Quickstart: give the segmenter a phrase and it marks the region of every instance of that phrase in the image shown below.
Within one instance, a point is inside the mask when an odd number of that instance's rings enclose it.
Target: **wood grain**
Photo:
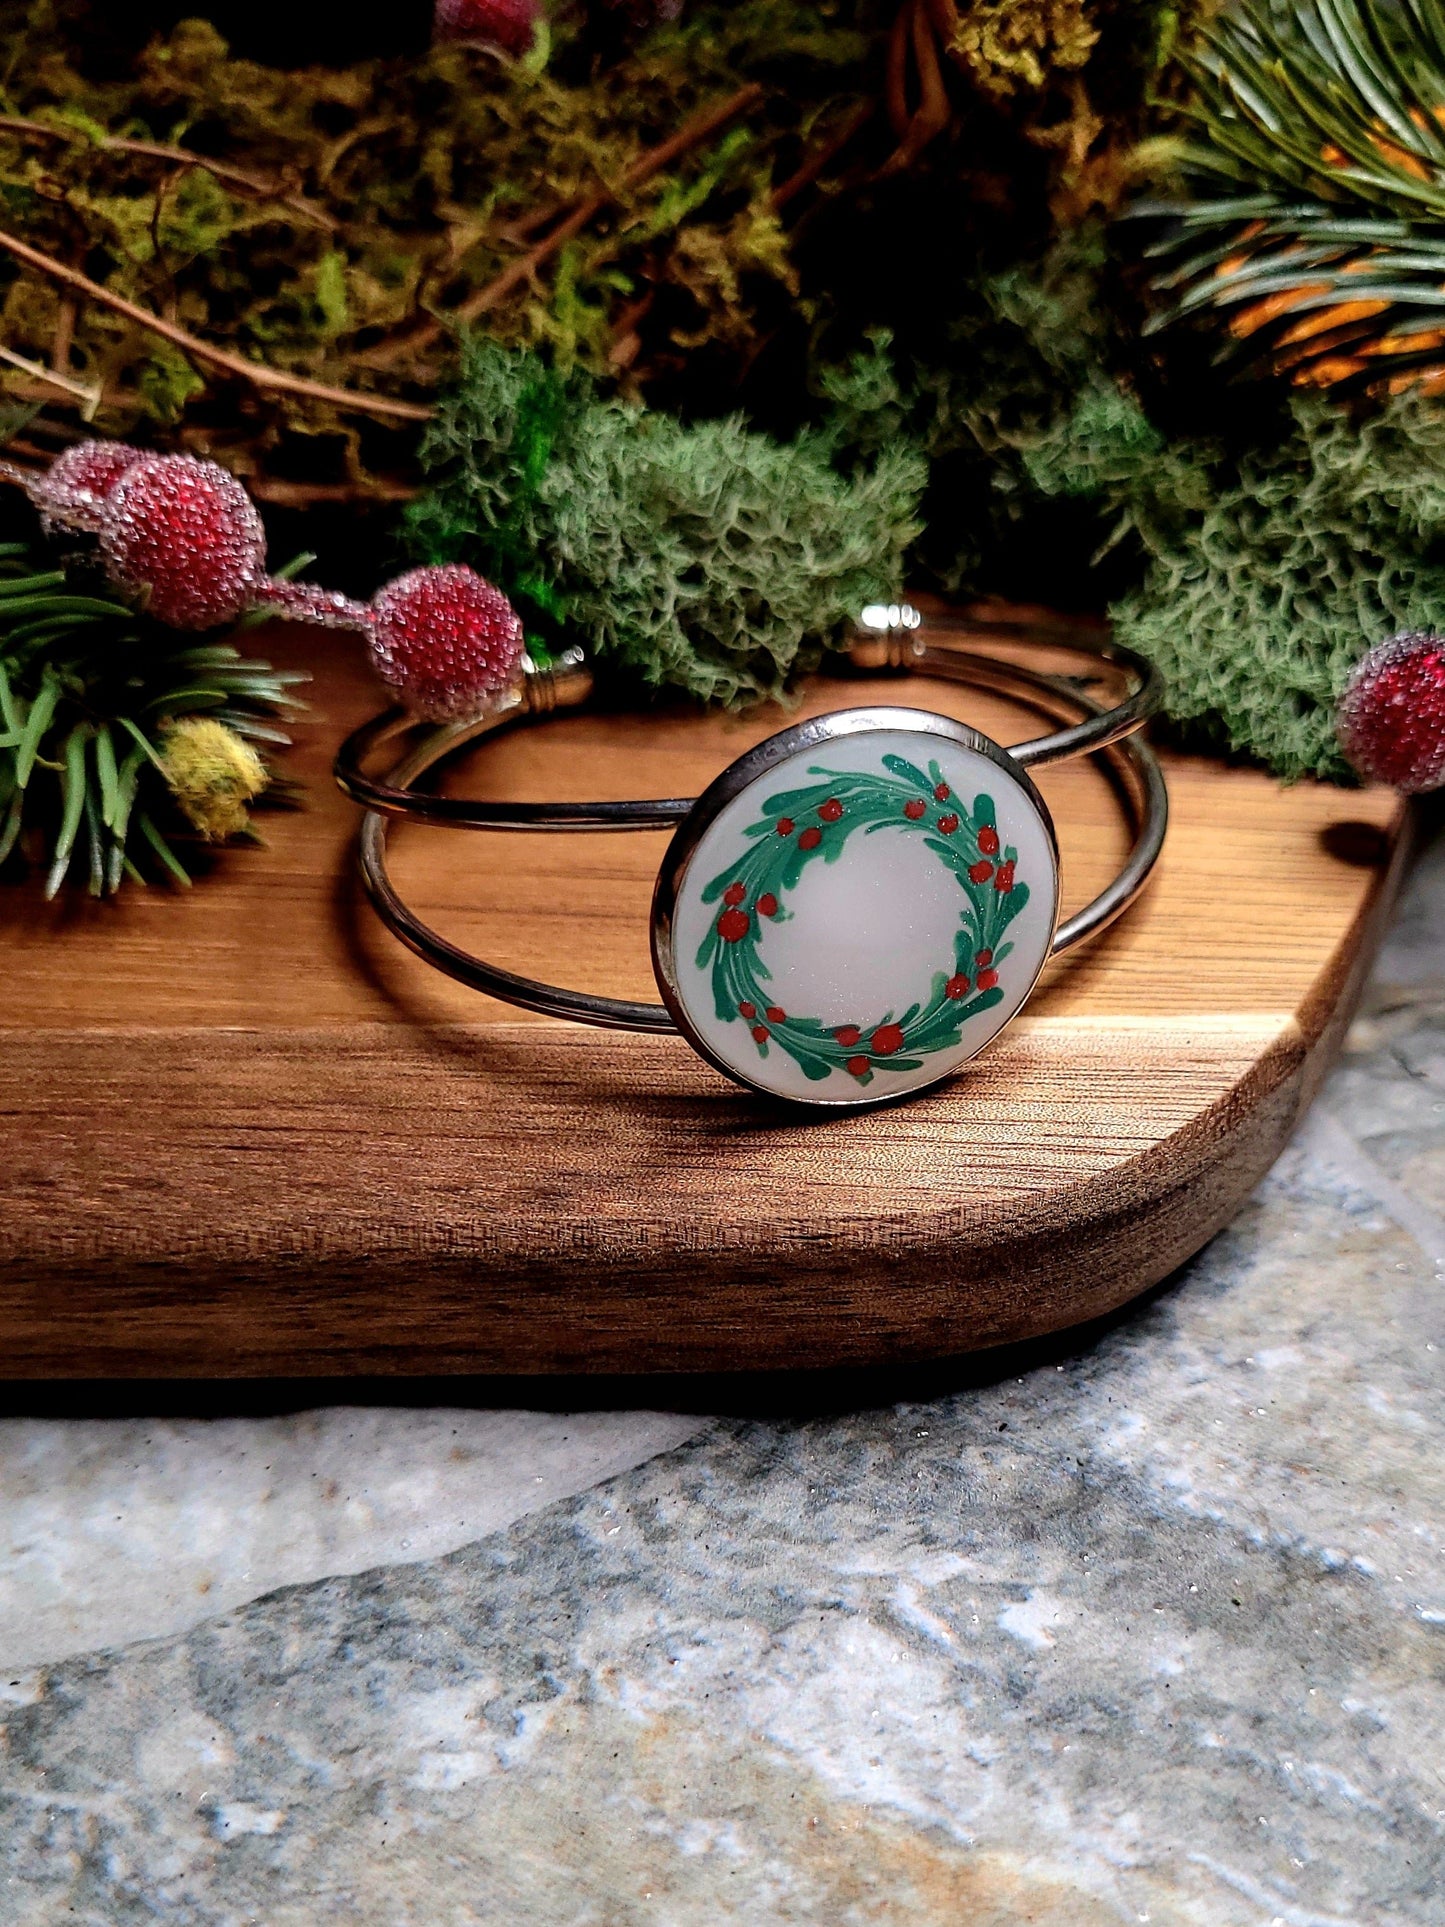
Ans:
[[[274,631],[272,654],[317,669],[314,706],[289,769],[306,783],[305,809],[266,817],[267,851],[229,851],[197,889],[43,906],[29,884],[0,891],[5,996],[0,1118],[8,1196],[0,1278],[0,1374],[18,1377],[700,1370],[914,1360],[1017,1339],[1098,1315],[1159,1280],[1224,1224],[1284,1144],[1345,1023],[1402,858],[1404,817],[1393,795],[1277,785],[1258,773],[1170,755],[1174,826],[1156,883],[1136,910],[1088,950],[1051,968],[1024,1015],[956,1082],[910,1103],[854,1118],[807,1117],[737,1091],[675,1039],[615,1035],[528,1017],[453,986],[396,946],[374,922],[352,877],[355,813],[328,782],[338,736],[375,706],[372,690],[346,639]],[[645,929],[661,836],[501,837],[407,830],[395,838],[396,877],[428,920],[501,964],[613,995],[653,997]],[[498,741],[455,777],[478,795],[685,795],[782,720],[776,711],[747,718],[573,715]],[[1040,773],[1063,849],[1066,912],[1106,882],[1127,843],[1114,792],[1094,767],[1069,764]],[[1038,727],[1017,705],[954,686],[910,680],[887,683],[887,699],[962,715],[1007,742]],[[834,680],[810,690],[804,714],[878,695],[880,683]]]

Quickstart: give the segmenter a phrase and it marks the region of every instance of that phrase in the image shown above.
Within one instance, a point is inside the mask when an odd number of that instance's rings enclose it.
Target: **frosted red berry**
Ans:
[[[804,850],[811,850],[817,847],[821,841],[821,832],[815,827],[809,827],[802,832],[798,839],[800,848]]]
[[[768,1041],[770,1034],[769,1030],[763,1025],[757,1025],[752,1029],[751,1034],[755,1042],[762,1044]]]
[[[866,1056],[856,1055],[847,1059],[845,1067],[848,1073],[856,1078],[860,1078],[867,1074],[870,1067],[869,1060]]]
[[[751,1002],[745,1001],[739,1004],[739,1014],[746,1020],[750,1021],[756,1017],[756,1008]]]
[[[843,805],[837,798],[827,800],[818,807],[817,813],[822,820],[830,823],[838,821],[843,816]]]
[[[909,820],[917,821],[925,814],[926,804],[923,799],[911,799],[904,806],[904,814]]]
[[[1345,755],[1362,777],[1413,794],[1437,788],[1445,781],[1445,637],[1421,632],[1407,632],[1391,637],[1370,650],[1352,673],[1337,710],[1337,732]]]
[[[467,719],[483,713],[489,699],[513,681],[523,650],[523,626],[505,596],[471,569],[454,563],[412,570],[383,587],[373,600],[370,639],[373,661],[382,679],[417,715],[432,720]]]
[[[998,982],[998,973],[989,967],[979,971],[977,978],[977,985],[980,991],[986,991],[996,986]]]
[[[782,1008],[775,1006],[770,1006],[766,1008],[765,1014],[769,1022],[775,1024],[786,1021],[786,1013]]]
[[[756,908],[759,915],[770,918],[776,915],[779,906],[776,896],[770,892],[765,892],[757,900]]]
[[[892,1054],[902,1047],[904,1039],[901,1027],[895,1023],[888,1023],[877,1027],[870,1040],[870,1049],[873,1054],[879,1056]]]
[[[951,792],[948,783],[940,782],[934,789],[934,799],[940,803],[948,802]]]
[[[128,464],[107,491],[98,531],[101,553],[112,582],[125,593],[144,600],[148,613],[169,627],[204,631],[233,620],[249,606],[264,576],[265,534],[258,513],[241,483],[217,464],[176,455],[143,457]]]
[[[861,1041],[861,1030],[855,1025],[845,1025],[834,1030],[835,1039],[843,1048],[851,1048]]]
[[[983,948],[976,953],[975,964],[981,967],[987,967],[993,963],[993,953],[991,948]]]
[[[952,835],[958,830],[960,819],[956,814],[949,813],[942,816],[938,819],[937,828],[943,835]]]
[[[731,943],[739,941],[747,935],[750,927],[750,919],[745,911],[734,908],[725,911],[719,918],[716,926],[719,935],[727,942]]]
[[[28,492],[48,529],[56,527],[95,532],[99,529],[106,500],[119,478],[135,463],[142,459],[143,452],[124,443],[92,440],[75,445],[60,455],[46,472],[32,481]]]
[[[992,826],[986,825],[980,829],[978,836],[978,846],[981,853],[986,856],[995,856],[999,852],[1000,842],[996,829]]]
[[[998,866],[994,879],[994,886],[997,891],[1004,894],[1011,892],[1014,886],[1015,876],[1015,865],[1011,859]]]
[[[723,897],[724,903],[729,906],[735,906],[742,903],[746,895],[746,886],[741,882],[734,882],[725,891]]]
[[[993,866],[989,861],[981,859],[970,866],[968,873],[969,879],[976,884],[986,883],[993,873]]]
[[[478,42],[498,47],[517,57],[525,55],[533,45],[542,11],[537,0],[436,0],[433,29],[437,41],[456,40]]]
[[[776,829],[778,834],[785,837],[791,835],[795,826],[793,820],[787,817],[781,817],[777,820]]]
[[[966,975],[956,974],[947,981],[944,987],[945,996],[952,1000],[959,1000],[966,996],[970,988],[970,980]]]

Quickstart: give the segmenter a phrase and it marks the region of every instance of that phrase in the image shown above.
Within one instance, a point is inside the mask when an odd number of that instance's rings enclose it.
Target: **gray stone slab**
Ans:
[[[0,1419],[0,1667],[15,1668],[184,1630],[215,1613],[285,1585],[442,1554],[670,1448],[702,1428],[699,1418],[646,1411],[554,1413],[339,1407],[319,1411],[216,1419]]]

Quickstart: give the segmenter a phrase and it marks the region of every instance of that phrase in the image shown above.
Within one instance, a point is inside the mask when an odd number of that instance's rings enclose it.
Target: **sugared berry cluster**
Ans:
[[[110,583],[165,625],[186,630],[214,629],[254,609],[365,634],[381,681],[418,716],[432,720],[468,719],[516,677],[523,649],[522,624],[504,595],[464,565],[417,568],[389,583],[367,605],[310,584],[292,584],[266,575],[264,528],[241,482],[215,463],[183,455],[155,455],[118,443],[91,441],[68,450],[38,479],[6,467],[6,475],[24,484],[49,530],[68,529],[94,535]]]

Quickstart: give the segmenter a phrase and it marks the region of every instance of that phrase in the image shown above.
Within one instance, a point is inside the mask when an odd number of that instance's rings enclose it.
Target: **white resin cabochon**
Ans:
[[[1052,831],[1034,798],[1010,770],[964,744],[921,730],[890,726],[800,748],[754,779],[709,824],[676,882],[670,958],[660,965],[696,1038],[745,1082],[779,1096],[826,1104],[870,1102],[935,1083],[980,1051],[1026,1000],[1046,959],[1057,917],[1058,878]],[[776,885],[777,869],[807,834],[812,847],[795,883]],[[974,937],[1002,923],[991,957],[978,965]],[[980,796],[993,800],[995,845],[974,808]],[[920,784],[884,760],[898,758],[927,780]],[[989,876],[961,880],[958,870],[987,864]],[[1011,879],[998,876],[1010,848],[1015,854]],[[1002,993],[985,1008],[975,1008],[982,991]],[[776,804],[789,795],[808,807]]]

